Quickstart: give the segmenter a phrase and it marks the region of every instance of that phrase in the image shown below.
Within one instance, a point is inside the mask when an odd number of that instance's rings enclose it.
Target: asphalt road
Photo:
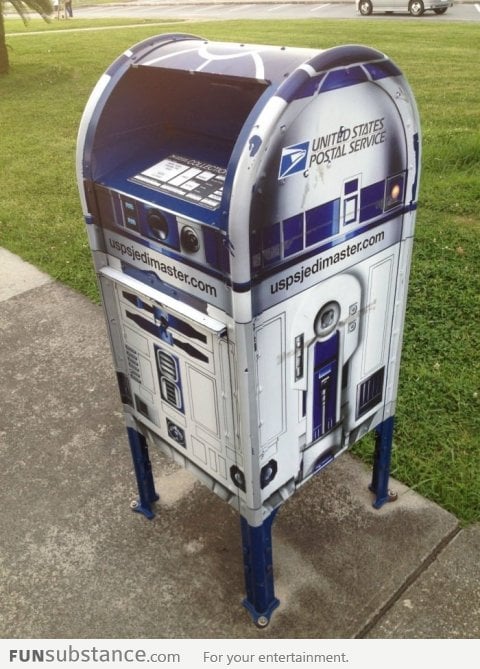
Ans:
[[[357,13],[354,2],[344,4],[336,2],[330,3],[320,1],[316,3],[279,3],[271,2],[263,4],[258,2],[242,3],[227,2],[223,4],[215,3],[182,3],[166,5],[158,3],[119,5],[107,5],[75,9],[75,16],[86,18],[108,17],[113,18],[127,17],[140,20],[145,18],[197,20],[218,19],[226,20],[241,19],[282,19],[286,20],[295,18],[312,19],[324,18],[370,20],[374,19],[391,20],[406,18],[414,22],[423,21],[457,21],[480,22],[480,3],[466,4],[456,4],[443,15],[439,16],[430,11],[418,18],[410,17],[408,13],[387,14],[383,13],[374,14],[370,17],[362,17]]]

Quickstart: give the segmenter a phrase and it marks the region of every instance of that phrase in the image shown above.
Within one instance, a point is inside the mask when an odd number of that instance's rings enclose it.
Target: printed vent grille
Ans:
[[[357,387],[357,418],[363,415],[379,403],[381,402],[383,394],[383,388],[385,367],[382,367]]]
[[[156,348],[156,354],[161,394],[162,398],[169,404],[178,410],[184,413],[183,401],[180,376],[178,359],[169,353],[157,347]]]
[[[126,351],[127,359],[129,370],[130,377],[139,383],[142,383],[140,368],[138,353],[130,346],[126,344]]]
[[[162,380],[162,394],[165,400],[177,408],[181,407],[180,397],[180,393],[176,385],[170,380],[164,377]]]
[[[177,367],[174,358],[167,353],[163,351],[158,351],[158,359],[160,374],[176,381],[178,377],[177,376]]]

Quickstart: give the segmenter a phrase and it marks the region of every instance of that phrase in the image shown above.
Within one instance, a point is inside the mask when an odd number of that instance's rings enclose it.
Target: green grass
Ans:
[[[475,24],[418,22],[400,19],[393,21],[277,21],[223,22],[110,29],[106,31],[55,33],[71,26],[68,22],[54,22],[47,26],[33,19],[27,30],[43,29],[45,34],[8,37],[12,72],[0,80],[0,244],[96,301],[98,296],[76,188],[74,164],[77,128],[87,99],[98,78],[124,49],[154,33],[174,31],[190,32],[210,38],[323,48],[346,43],[367,44],[387,53],[401,67],[413,89],[420,109],[423,135],[423,172],[407,316],[397,415],[396,446],[393,459],[393,475],[469,523],[480,519],[479,325],[480,211],[480,136],[477,117],[480,106],[479,33]],[[75,21],[75,28],[126,23],[123,21]],[[364,458],[370,457],[371,445],[368,440],[354,450]],[[24,31],[20,21],[8,20],[7,32]]]

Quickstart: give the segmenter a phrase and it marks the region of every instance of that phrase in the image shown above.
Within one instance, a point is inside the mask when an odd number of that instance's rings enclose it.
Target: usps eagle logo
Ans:
[[[307,166],[307,161],[309,146],[309,141],[305,142],[283,148],[280,161],[279,175],[278,178],[280,179],[291,176],[299,172],[303,172]]]

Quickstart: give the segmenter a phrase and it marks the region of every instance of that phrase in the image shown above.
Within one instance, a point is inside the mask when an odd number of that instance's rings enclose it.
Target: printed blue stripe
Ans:
[[[399,76],[403,74],[396,65],[392,61],[388,60],[383,60],[382,62],[365,64],[364,67],[367,71],[370,76],[373,80],[377,80],[382,78],[394,76]]]
[[[346,68],[352,65],[358,65],[366,63],[370,61],[384,61],[386,58],[384,54],[374,49],[359,45],[345,45],[334,47],[325,51],[320,53],[307,63],[318,72],[329,70],[342,67]]]

